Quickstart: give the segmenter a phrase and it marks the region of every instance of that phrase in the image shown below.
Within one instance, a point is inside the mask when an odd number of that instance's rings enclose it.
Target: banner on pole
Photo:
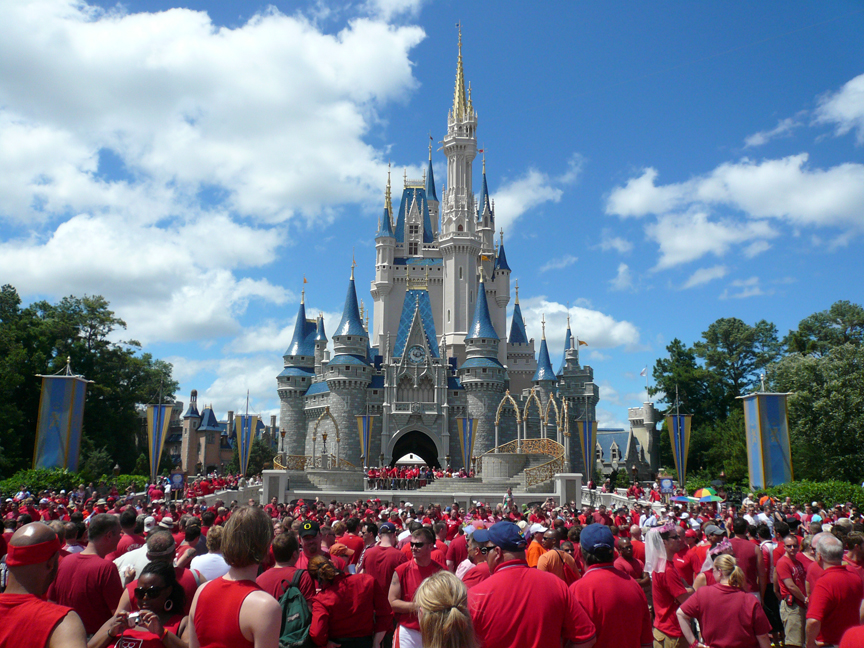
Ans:
[[[766,393],[755,393],[743,397],[748,464],[751,488],[768,488],[794,480],[791,458],[791,450],[788,426],[787,401],[788,394]]]
[[[237,415],[235,418],[235,434],[236,434],[241,474],[245,476],[247,472],[253,438],[257,428],[258,420],[259,416]]]
[[[471,468],[471,458],[473,455],[476,427],[476,419],[470,418],[457,418],[459,433],[459,438],[463,462],[463,466],[468,472]]]
[[[371,444],[372,415],[358,415],[356,416],[360,441],[361,454],[364,459],[364,467],[370,465],[369,458],[369,452]]]
[[[589,421],[581,420],[577,422],[579,430],[579,437],[583,455],[586,483],[592,480],[594,471],[595,471],[598,421]]]
[[[158,473],[158,469],[166,438],[167,438],[170,423],[172,404],[152,404],[147,406],[147,421],[148,445],[150,464],[150,474],[151,480],[155,480]]]
[[[683,488],[686,483],[687,465],[687,459],[688,457],[692,415],[688,414],[682,414],[680,415],[670,415],[666,416],[666,420],[669,431],[675,465],[678,475],[678,483]]]
[[[33,463],[33,468],[65,468],[73,472],[78,470],[83,416],[88,381],[78,376],[59,375],[55,376],[41,376],[42,382],[35,449]]]

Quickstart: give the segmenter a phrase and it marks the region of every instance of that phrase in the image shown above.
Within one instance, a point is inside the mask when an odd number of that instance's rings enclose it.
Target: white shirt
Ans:
[[[122,582],[125,583],[125,574],[127,567],[132,567],[135,571],[135,578],[138,577],[149,562],[147,558],[147,549],[146,544],[144,546],[127,552],[113,561],[117,567]]]
[[[208,581],[218,578],[224,575],[229,571],[230,567],[225,561],[221,553],[209,553],[194,557],[190,564],[190,569],[196,570],[202,574]]]
[[[475,565],[469,558],[465,558],[456,568],[455,574],[461,581],[464,575]]]

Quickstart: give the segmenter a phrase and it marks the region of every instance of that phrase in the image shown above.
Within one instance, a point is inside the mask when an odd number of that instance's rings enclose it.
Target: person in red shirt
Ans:
[[[256,584],[263,590],[279,600],[292,581],[297,570],[296,563],[299,556],[299,543],[297,537],[291,532],[285,532],[276,536],[270,544],[275,561],[275,566],[257,577]],[[307,571],[303,571],[298,586],[310,609],[315,592],[315,584]]]
[[[306,521],[300,526],[299,536],[302,549],[296,564],[297,569],[305,569],[311,559],[318,555],[324,554],[328,556],[338,569],[343,570],[347,568],[346,562],[340,557],[331,555],[323,550],[322,545],[322,538],[319,524],[314,521]]]
[[[675,553],[674,560],[675,567],[683,579],[687,586],[692,586],[693,582],[694,574],[690,553],[691,549],[689,542],[695,540],[696,531],[690,530],[685,531],[682,527],[678,527],[675,532],[679,536],[680,544],[679,542],[680,549]]]
[[[353,552],[350,557],[349,564],[356,565],[365,547],[365,542],[356,534],[360,524],[360,519],[356,517],[349,517],[345,522],[346,530],[345,534],[335,539],[340,542]]]
[[[469,608],[478,641],[481,645],[498,648],[546,648],[564,643],[575,648],[593,646],[596,638],[596,627],[562,580],[551,574],[528,567],[525,554],[526,545],[518,526],[508,521],[501,521],[489,528],[475,531],[472,538],[480,545],[481,552],[486,554],[491,573],[490,577],[469,590]]]
[[[780,614],[784,625],[785,639],[785,644],[788,648],[803,647],[805,638],[804,632],[806,605],[806,598],[805,571],[800,562],[796,559],[799,552],[799,541],[797,537],[788,533],[783,540],[785,555],[776,562],[775,571],[775,579],[780,591]]]
[[[746,519],[742,518],[736,518],[733,523],[733,530],[734,536],[730,540],[737,565],[745,573],[747,592],[759,592],[760,600],[764,600],[764,592],[767,585],[767,576],[765,566],[763,561],[761,547],[747,539],[748,527]]]
[[[397,627],[393,645],[401,648],[420,647],[419,621],[416,613],[417,607],[414,601],[414,594],[422,581],[445,567],[432,560],[432,554],[435,537],[431,530],[422,526],[411,534],[412,561],[401,564],[395,570],[390,584],[388,597],[393,611],[397,616]]]
[[[633,544],[631,539],[627,538],[618,538],[617,543],[619,556],[614,561],[613,566],[629,576],[638,583],[644,592],[646,588],[650,590],[651,580],[650,575],[644,572],[644,562],[634,557]]]
[[[321,589],[313,598],[310,638],[315,645],[324,646],[333,643],[337,645],[348,644],[354,646],[378,646],[385,633],[392,626],[392,613],[390,604],[382,588],[373,577],[365,574],[348,575],[336,570],[332,563],[323,556],[312,558],[309,564],[309,575],[318,582]]]
[[[682,540],[678,533],[679,528],[671,521],[662,527],[650,529],[646,541],[646,569],[652,576],[652,598],[655,616],[653,633],[656,645],[666,648],[687,648],[688,644],[685,640],[676,616],[679,606],[689,597],[693,590],[686,588],[683,581],[674,564],[674,556],[681,548]]]
[[[450,542],[445,558],[446,562],[446,566],[448,570],[454,573],[456,569],[468,556],[468,547],[467,538],[464,534],[460,533],[455,539]]]
[[[134,508],[130,507],[121,513],[119,517],[122,535],[114,552],[108,556],[108,560],[113,560],[123,555],[129,551],[142,547],[146,541],[145,537],[135,533],[135,529],[137,518]]]
[[[682,603],[676,614],[680,629],[689,645],[695,645],[696,641],[692,631],[692,618],[699,620],[702,639],[699,645],[710,646],[714,648],[734,648],[757,645],[761,648],[770,648],[771,625],[756,597],[744,592],[745,574],[737,567],[734,557],[727,555],[720,555],[715,559],[712,572],[718,584],[700,588],[694,595]]]
[[[816,582],[810,597],[806,618],[806,647],[813,648],[818,643],[822,645],[838,645],[847,629],[860,624],[859,614],[864,592],[864,584],[859,576],[848,569],[842,564],[843,554],[843,543],[830,534],[825,534],[816,545],[816,558],[819,565],[824,571]]]
[[[633,557],[645,563],[645,545],[642,539],[642,530],[640,526],[634,523],[630,528],[630,537],[633,548]]]
[[[67,556],[60,564],[56,578],[48,592],[48,600],[73,608],[81,618],[88,635],[95,634],[105,622],[113,616],[123,593],[123,588],[118,571],[114,564],[104,558],[116,549],[121,535],[120,523],[116,516],[105,514],[98,514],[91,517],[88,532],[88,545],[82,552]]]
[[[379,542],[366,550],[359,571],[371,575],[388,593],[393,574],[398,566],[409,561],[402,552],[395,548],[395,526],[388,522],[383,522],[378,530]]]
[[[585,611],[597,630],[596,648],[636,648],[651,645],[653,639],[650,614],[646,597],[641,585],[617,566],[622,560],[625,549],[632,556],[632,547],[628,538],[619,538],[617,542],[622,555],[613,563],[615,541],[609,528],[604,525],[592,524],[581,531],[580,540],[583,555],[587,569],[583,577],[568,589]],[[641,577],[641,563],[637,562]],[[632,568],[631,564],[625,561],[628,567]],[[621,622],[626,617],[627,623]]]
[[[85,648],[87,641],[84,626],[79,616],[71,607],[59,605],[48,601],[44,598],[57,572],[61,542],[49,527],[40,523],[30,523],[23,526],[10,537],[7,558],[8,578],[6,590],[0,596],[0,646],[7,648],[21,648],[62,646],[66,648]]]

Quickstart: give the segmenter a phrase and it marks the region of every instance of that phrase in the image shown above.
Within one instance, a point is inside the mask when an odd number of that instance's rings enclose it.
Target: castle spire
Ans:
[[[545,313],[541,319],[542,331],[542,337],[538,359],[537,368],[531,382],[550,381],[554,381],[556,377],[550,361],[545,333]]]
[[[482,266],[480,266],[480,280],[478,286],[478,292],[473,321],[465,338],[466,340],[471,339],[483,338],[498,339],[498,336],[491,321],[487,300]]]
[[[432,162],[432,145],[433,139],[430,133],[428,167],[425,176],[425,186],[427,198],[428,201],[433,201],[438,202],[434,177]]]
[[[569,308],[568,310],[567,323],[567,327],[565,335],[564,348],[561,364],[557,374],[560,377],[563,373],[563,371],[566,366],[567,352],[571,347],[571,339],[572,335],[570,321]]]
[[[454,119],[461,122],[465,117],[468,111],[467,110],[465,84],[462,57],[462,45],[461,24],[457,23],[459,35],[458,40],[458,53],[457,70],[454,94],[453,113]]]
[[[509,339],[509,344],[526,344],[528,341],[527,334],[519,302],[518,287],[518,279],[515,288],[516,294]]]
[[[391,227],[392,225],[392,209],[391,186],[391,171],[390,164],[388,161],[388,177],[385,196],[385,206],[387,210],[389,216],[391,220]]]

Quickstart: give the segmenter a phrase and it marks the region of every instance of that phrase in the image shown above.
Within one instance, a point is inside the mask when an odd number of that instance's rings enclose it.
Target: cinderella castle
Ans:
[[[511,291],[511,269],[506,256],[502,232],[496,243],[495,206],[487,186],[484,159],[479,196],[475,195],[473,173],[477,147],[478,120],[469,89],[466,94],[460,39],[454,95],[442,147],[447,160],[447,179],[439,195],[433,171],[431,142],[428,166],[423,180],[404,179],[398,208],[394,210],[389,176],[385,193],[385,204],[376,235],[375,279],[371,282],[372,322],[359,305],[352,266],[341,320],[331,332],[333,353],[330,357],[324,317],[308,318],[302,298],[291,342],[284,354],[284,369],[277,377],[280,412],[281,450],[287,455],[316,457],[326,453],[356,467],[389,464],[411,452],[430,465],[460,467],[468,461],[517,438],[561,438],[561,430],[576,429],[576,420],[594,420],[599,394],[591,366],[580,365],[578,342],[567,329],[561,364],[553,368],[544,332],[537,351],[534,339],[528,339],[516,285]],[[569,470],[580,471],[585,465],[580,443],[567,444]],[[471,447],[466,449],[465,422],[469,422]],[[514,301],[508,332],[507,306]]]

